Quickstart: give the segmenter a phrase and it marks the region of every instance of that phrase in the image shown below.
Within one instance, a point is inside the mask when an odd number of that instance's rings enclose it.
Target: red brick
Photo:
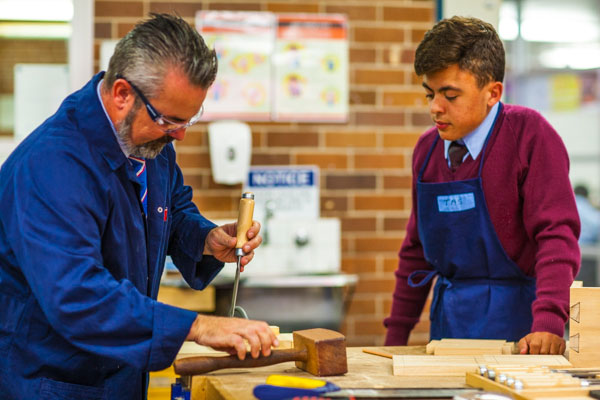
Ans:
[[[354,164],[355,168],[360,169],[365,169],[402,168],[404,165],[404,156],[401,154],[356,154],[354,157]]]
[[[290,155],[287,153],[283,154],[279,153],[260,153],[254,152],[251,157],[251,165],[290,165]]]
[[[425,90],[416,91],[412,91],[409,90],[405,91],[383,91],[383,106],[406,106],[421,107],[426,108],[428,104],[425,94]]]
[[[300,165],[307,164],[317,165],[322,169],[346,169],[348,164],[347,156],[344,154],[324,154],[312,152],[313,153],[300,153],[295,156],[296,164]]]
[[[323,213],[332,212],[347,211],[348,207],[348,201],[346,197],[322,196],[321,197],[321,212]],[[322,215],[325,216],[327,215]]]
[[[319,4],[311,4],[300,2],[282,2],[276,3],[274,2],[266,3],[267,11],[278,13],[320,13]]]
[[[257,3],[224,3],[218,2],[220,3],[210,3],[208,7],[209,10],[238,11],[262,11],[261,5]]]
[[[374,231],[376,228],[376,219],[371,217],[345,217],[341,219],[342,232],[346,233],[347,232]]]
[[[375,303],[374,299],[361,299],[353,298],[351,302],[349,307],[348,312],[354,315],[358,315],[363,314],[371,315],[375,313],[376,309],[375,307]]]
[[[388,43],[399,43],[403,42],[405,33],[404,34],[404,29],[393,28],[361,27],[357,27],[353,29],[354,35],[354,40],[359,43],[362,42],[375,43],[379,42]]]
[[[135,24],[136,23],[132,22],[130,23],[118,23],[117,26],[117,38],[121,38],[123,37],[134,28]]]
[[[304,132],[300,133],[284,132],[272,132],[267,134],[267,145],[272,148],[273,147],[310,147],[318,145],[318,134],[314,132]]]
[[[352,274],[368,273],[376,271],[376,261],[374,257],[356,255],[358,256],[349,256],[343,255],[341,264],[342,266],[342,270],[347,273]]]
[[[361,334],[366,334],[381,335],[385,334],[386,330],[383,324],[383,319],[376,319],[374,320],[370,320],[358,322],[355,322],[355,333],[360,335]]]
[[[204,175],[200,174],[191,174],[187,173],[189,174],[184,174],[184,184],[190,186],[195,190],[199,190],[199,189],[204,187]]]
[[[360,278],[356,284],[356,294],[377,293],[389,293],[390,297],[394,291],[396,287],[396,279],[380,278],[369,278],[363,275]]]
[[[432,7],[395,7],[385,6],[383,9],[383,17],[384,21],[403,21],[420,22],[433,22],[434,15]]]
[[[202,193],[194,195],[193,199],[198,208],[204,212],[209,210],[220,211],[229,211],[234,210],[237,205],[239,201],[237,198],[221,196],[213,196]]]
[[[367,125],[390,126],[402,126],[404,123],[405,117],[403,112],[357,112],[355,116],[357,125]]]
[[[412,185],[412,176],[408,175],[385,175],[384,178],[384,189],[411,189]]]
[[[404,237],[387,234],[381,237],[366,238],[362,238],[356,242],[356,251],[375,252],[383,252],[387,251],[391,252],[395,254],[399,251],[403,238]]]
[[[394,231],[405,230],[408,220],[408,218],[402,217],[397,218],[389,217],[384,219],[384,230],[387,231]]]
[[[327,147],[356,147],[371,148],[376,146],[377,135],[373,132],[329,132],[325,134],[325,142]]]
[[[111,23],[95,23],[94,26],[94,35],[96,39],[110,39],[112,36],[112,27]]]
[[[351,64],[356,63],[374,63],[376,60],[376,49],[371,49],[351,48],[349,52],[349,60]]]
[[[355,21],[374,20],[376,17],[376,8],[372,6],[363,6],[349,5],[339,6],[325,5],[325,13],[332,13],[345,14],[349,20]]]
[[[141,19],[144,15],[143,4],[142,2],[122,1],[111,1],[95,0],[94,7],[95,17],[138,17]]]
[[[362,90],[363,91],[356,90],[352,90],[349,95],[350,99],[350,105],[376,105],[376,94],[374,91],[370,91]]]
[[[357,175],[353,173],[351,174],[347,175],[329,175],[325,177],[325,187],[328,189],[371,189],[375,188],[376,183],[376,179],[374,175],[370,174]]]
[[[380,195],[372,194],[374,195],[359,195],[355,196],[354,206],[358,210],[402,210],[404,207],[404,196]]]
[[[150,4],[150,12],[161,13],[176,13],[182,17],[187,18],[195,18],[196,12],[202,9],[202,3],[170,2],[156,2],[152,1]]]
[[[354,71],[354,84],[369,84],[386,85],[393,84],[398,85],[404,83],[404,71],[397,69],[358,69]]]
[[[208,153],[185,153],[179,152],[176,157],[177,161],[181,168],[210,168],[210,157]]]
[[[393,273],[397,270],[399,261],[399,257],[386,257],[383,262],[383,268],[384,274],[389,275],[391,279],[395,279]],[[386,312],[389,312],[389,309],[387,309]]]
[[[412,29],[411,32],[412,43],[420,43],[423,39],[425,35],[425,33],[429,30],[427,29]]]
[[[426,112],[411,112],[410,117],[411,125],[416,126],[422,126],[427,127],[432,125],[433,124],[431,116]]]
[[[383,133],[383,144],[385,148],[396,147],[403,147],[412,149],[416,144],[421,134],[412,132],[408,133],[400,132],[393,132],[391,133]]]

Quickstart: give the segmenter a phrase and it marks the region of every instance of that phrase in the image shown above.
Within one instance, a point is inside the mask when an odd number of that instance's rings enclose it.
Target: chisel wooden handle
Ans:
[[[239,211],[237,225],[237,238],[236,249],[241,249],[246,242],[248,241],[247,236],[247,231],[252,225],[253,214],[254,208],[254,196],[252,192],[247,192],[242,194],[239,205]]]
[[[234,368],[249,368],[265,366],[291,361],[306,361],[308,357],[307,349],[298,350],[296,349],[285,349],[281,350],[273,350],[269,356],[260,356],[254,360],[248,352],[244,360],[239,360],[237,355],[222,357],[199,356],[179,359],[175,361],[174,366],[175,373],[181,375],[198,375],[221,369]]]

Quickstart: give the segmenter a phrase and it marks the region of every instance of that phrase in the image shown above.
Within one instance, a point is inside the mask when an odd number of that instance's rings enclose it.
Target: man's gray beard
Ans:
[[[137,111],[141,108],[137,108],[130,111],[117,129],[117,132],[120,139],[125,148],[131,155],[147,159],[152,159],[156,158],[167,144],[172,142],[174,138],[166,134],[160,138],[137,146],[133,144],[131,137],[132,124]]]

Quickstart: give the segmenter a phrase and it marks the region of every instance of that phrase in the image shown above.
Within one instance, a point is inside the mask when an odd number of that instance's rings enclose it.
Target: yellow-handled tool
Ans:
[[[229,312],[229,316],[233,317],[236,311],[244,318],[248,318],[246,313],[242,307],[236,306],[236,301],[240,275],[241,259],[245,254],[242,248],[247,241],[247,231],[252,226],[252,222],[254,207],[254,194],[250,192],[244,192],[240,200],[237,227],[237,239],[235,255],[237,256],[237,264],[236,273],[233,290],[231,306]]]

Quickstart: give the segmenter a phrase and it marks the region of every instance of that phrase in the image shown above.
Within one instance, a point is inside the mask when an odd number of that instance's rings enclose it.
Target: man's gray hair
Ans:
[[[193,85],[208,89],[215,79],[217,72],[217,57],[215,51],[208,48],[200,34],[193,27],[180,17],[168,14],[159,14],[151,13],[149,19],[139,23],[123,38],[118,42],[104,78],[105,82],[104,88],[111,88],[118,74],[122,75],[135,84],[148,98],[156,97],[161,91],[166,73],[173,68],[180,69]]]

